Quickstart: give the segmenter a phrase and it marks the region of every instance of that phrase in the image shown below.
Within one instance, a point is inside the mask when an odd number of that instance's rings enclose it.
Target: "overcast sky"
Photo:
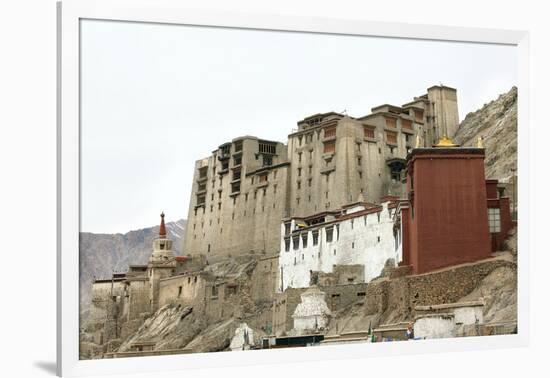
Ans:
[[[208,156],[217,146],[238,136],[249,135],[285,142],[298,120],[315,113],[346,110],[350,116],[367,115],[372,107],[385,103],[401,105],[424,93],[427,88],[439,83],[457,88],[460,120],[517,84],[516,47],[508,46],[314,34],[98,21],[82,21],[81,182],[81,231],[103,233],[124,232],[158,224],[160,211],[164,211],[168,220],[186,219],[195,160]]]

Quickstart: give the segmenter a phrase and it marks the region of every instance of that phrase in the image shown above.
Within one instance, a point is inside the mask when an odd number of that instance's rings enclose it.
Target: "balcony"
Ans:
[[[230,158],[230,153],[228,152],[226,153],[224,153],[218,154],[218,159],[219,161],[226,160]]]

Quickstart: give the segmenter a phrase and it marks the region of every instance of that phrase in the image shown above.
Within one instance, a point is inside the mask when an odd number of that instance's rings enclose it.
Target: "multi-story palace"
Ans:
[[[222,256],[252,253],[277,254],[280,248],[280,225],[283,218],[308,216],[338,209],[357,200],[379,203],[382,196],[389,195],[401,196],[404,192],[406,154],[413,147],[430,146],[438,142],[441,137],[454,135],[459,124],[456,90],[445,86],[432,86],[425,94],[402,106],[383,105],[372,108],[371,114],[357,118],[333,112],[313,115],[298,122],[298,129],[289,135],[287,144],[246,136],[240,137],[221,145],[209,157],[196,161],[189,208],[188,223],[183,251],[187,254],[203,254],[207,256]]]

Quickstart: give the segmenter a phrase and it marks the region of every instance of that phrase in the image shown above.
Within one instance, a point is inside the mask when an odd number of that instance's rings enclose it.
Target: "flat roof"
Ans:
[[[305,122],[314,118],[321,117],[326,117],[332,115],[344,117],[345,115],[346,114],[339,113],[332,111],[324,113],[318,113],[308,116],[297,122],[299,124]]]
[[[459,155],[463,154],[468,155],[478,155],[485,156],[485,148],[463,147],[429,147],[427,148],[413,148],[409,153],[406,160],[410,161],[413,157],[418,156],[441,155]]]
[[[427,89],[428,91],[435,88],[446,89],[447,89],[451,90],[456,91],[456,88],[451,87],[443,85],[434,85],[432,86]]]

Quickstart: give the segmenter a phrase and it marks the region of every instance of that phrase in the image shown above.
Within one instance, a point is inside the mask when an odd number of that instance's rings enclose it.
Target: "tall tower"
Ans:
[[[429,113],[431,117],[428,126],[432,128],[432,138],[431,143],[435,144],[443,137],[453,138],[459,126],[459,120],[457,98],[457,91],[453,88],[441,85],[429,87],[427,92],[427,94],[430,105]]]
[[[160,279],[170,277],[175,271],[176,265],[177,265],[175,257],[172,251],[172,240],[166,237],[166,229],[164,219],[164,213],[161,213],[161,222],[159,230],[159,236],[153,242],[153,252],[149,259],[148,269],[150,286],[150,304],[151,312],[155,312],[158,308],[159,287]]]
[[[280,241],[280,221],[288,211],[287,198],[287,182],[288,172],[287,149],[285,145],[279,142],[264,140],[251,136],[241,136],[221,145],[209,157],[196,161],[195,166],[183,251],[189,255],[204,255],[212,262],[219,257],[231,255],[235,256],[250,253],[264,253],[269,256],[278,253]]]

